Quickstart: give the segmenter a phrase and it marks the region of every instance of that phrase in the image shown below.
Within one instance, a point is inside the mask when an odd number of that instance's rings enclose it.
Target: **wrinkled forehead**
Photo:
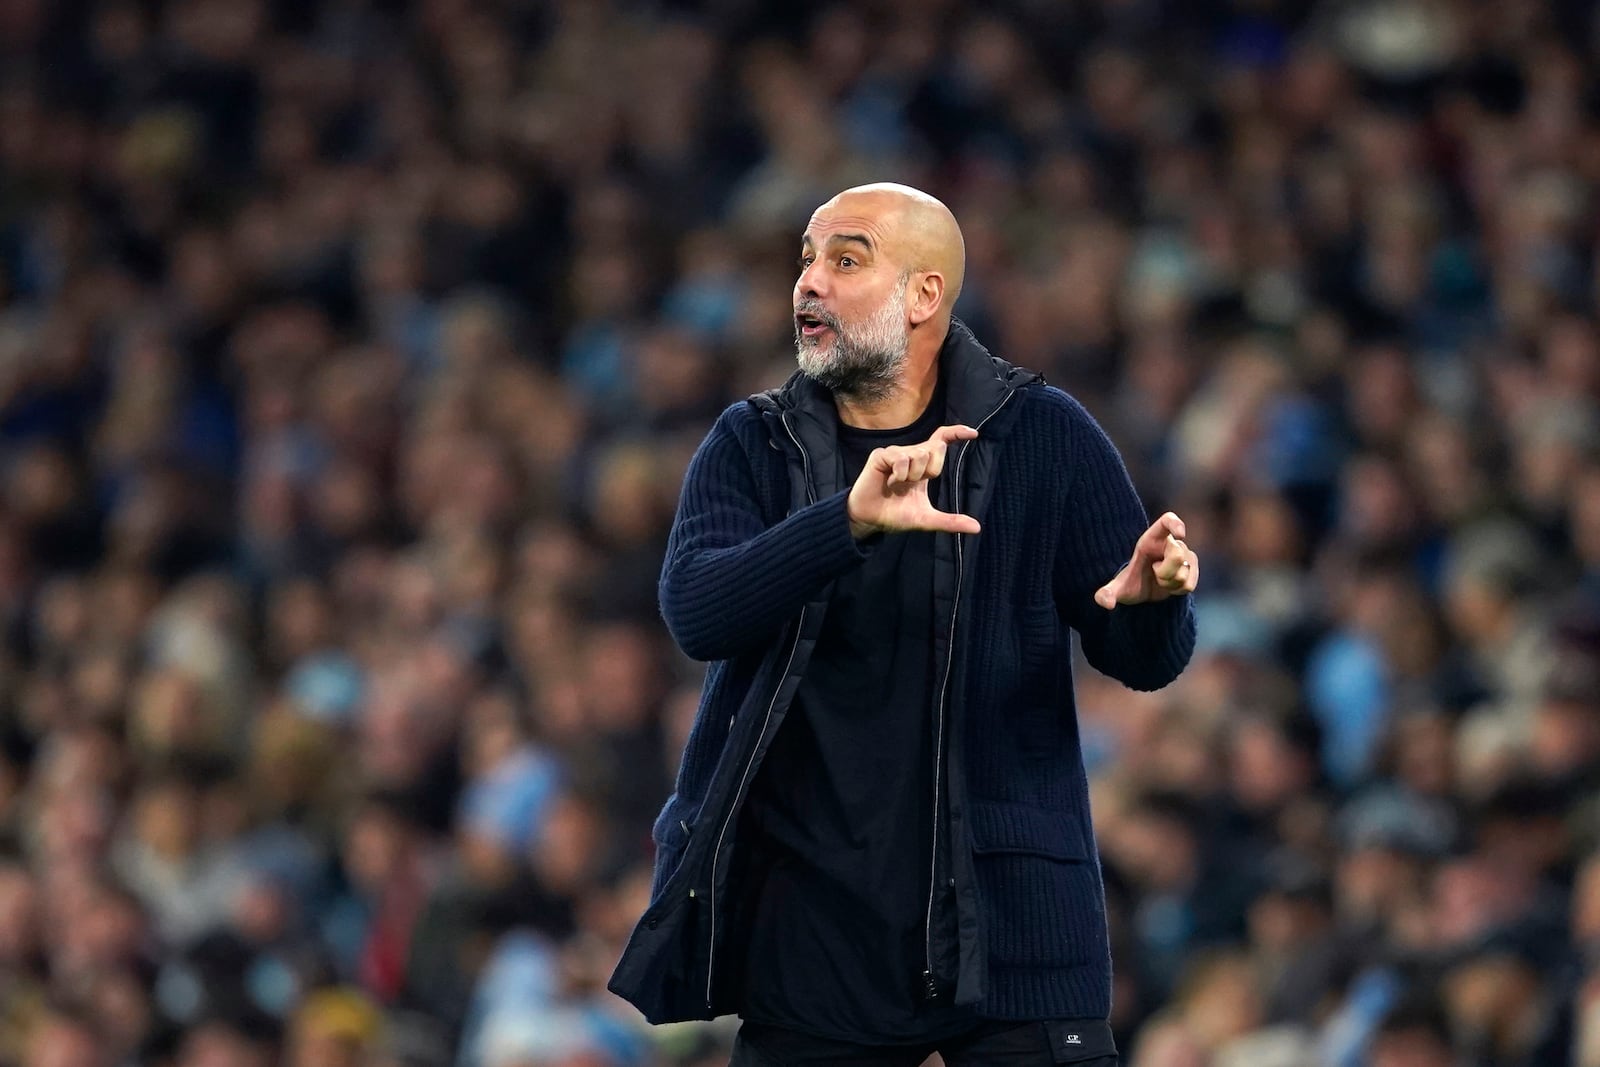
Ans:
[[[898,209],[881,198],[868,195],[848,195],[835,198],[817,209],[813,214],[802,236],[802,240],[820,246],[833,241],[849,240],[865,245],[876,254],[893,250],[898,236]]]

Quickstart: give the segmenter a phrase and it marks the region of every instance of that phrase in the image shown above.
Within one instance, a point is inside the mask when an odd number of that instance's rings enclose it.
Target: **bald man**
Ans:
[[[917,1065],[937,1051],[948,1066],[1117,1062],[1109,1024],[1111,973],[1103,895],[1074,706],[1068,629],[1076,629],[1090,665],[1136,689],[1160,688],[1179,674],[1192,654],[1198,561],[1175,514],[1150,523],[1113,444],[1069,395],[990,354],[952,314],[966,267],[960,227],[944,204],[917,189],[883,183],[846,190],[816,210],[802,237],[794,296],[797,372],[785,385],[729,407],[700,446],[687,473],[660,580],[662,614],[684,653],[711,664],[674,791],[653,828],[658,852],[652,896],[609,985],[655,1022],[741,1015],[733,1064]]]

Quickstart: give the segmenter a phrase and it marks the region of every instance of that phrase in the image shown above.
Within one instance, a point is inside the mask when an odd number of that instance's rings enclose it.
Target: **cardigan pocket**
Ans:
[[[1024,804],[974,800],[970,805],[973,851],[978,854],[995,853],[1028,854],[1065,861],[1086,861],[1089,856],[1078,819],[1070,813],[1048,811]]]
[[[969,805],[974,867],[984,907],[989,957],[996,966],[1015,968],[1066,968],[1089,964],[1105,951],[1104,896],[1097,865],[1092,862],[1077,815],[1065,812],[1049,812],[1022,804],[974,801]]]

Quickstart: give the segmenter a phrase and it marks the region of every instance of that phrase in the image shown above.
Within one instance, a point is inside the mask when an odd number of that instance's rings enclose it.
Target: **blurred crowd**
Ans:
[[[903,180],[945,198],[964,227],[970,268],[958,312],[996,352],[1079,396],[1121,446],[1148,508],[1180,512],[1205,565],[1196,660],[1166,691],[1136,695],[1081,668],[1078,688],[1118,964],[1114,1028],[1134,1067],[1600,1067],[1600,204],[1600,21],[1581,0],[883,0],[802,6],[730,0],[0,0],[0,1064],[30,1067],[711,1067],[725,1061],[731,1021],[650,1030],[603,986],[649,890],[650,821],[668,792],[703,670],[674,651],[656,614],[655,578],[686,460],[722,406],[788,376],[797,236],[815,205],[861,180]]]

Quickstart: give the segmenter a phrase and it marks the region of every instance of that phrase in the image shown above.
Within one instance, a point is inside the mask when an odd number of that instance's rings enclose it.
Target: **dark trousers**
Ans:
[[[729,1067],[917,1067],[937,1051],[947,1067],[1044,1067],[1061,1063],[1080,1067],[1118,1067],[1119,1062],[1108,1024],[1102,1020],[1062,1020],[1046,1022],[988,1021],[954,1037],[931,1043],[877,1047],[821,1038],[789,1030],[747,1022],[739,1030]]]

